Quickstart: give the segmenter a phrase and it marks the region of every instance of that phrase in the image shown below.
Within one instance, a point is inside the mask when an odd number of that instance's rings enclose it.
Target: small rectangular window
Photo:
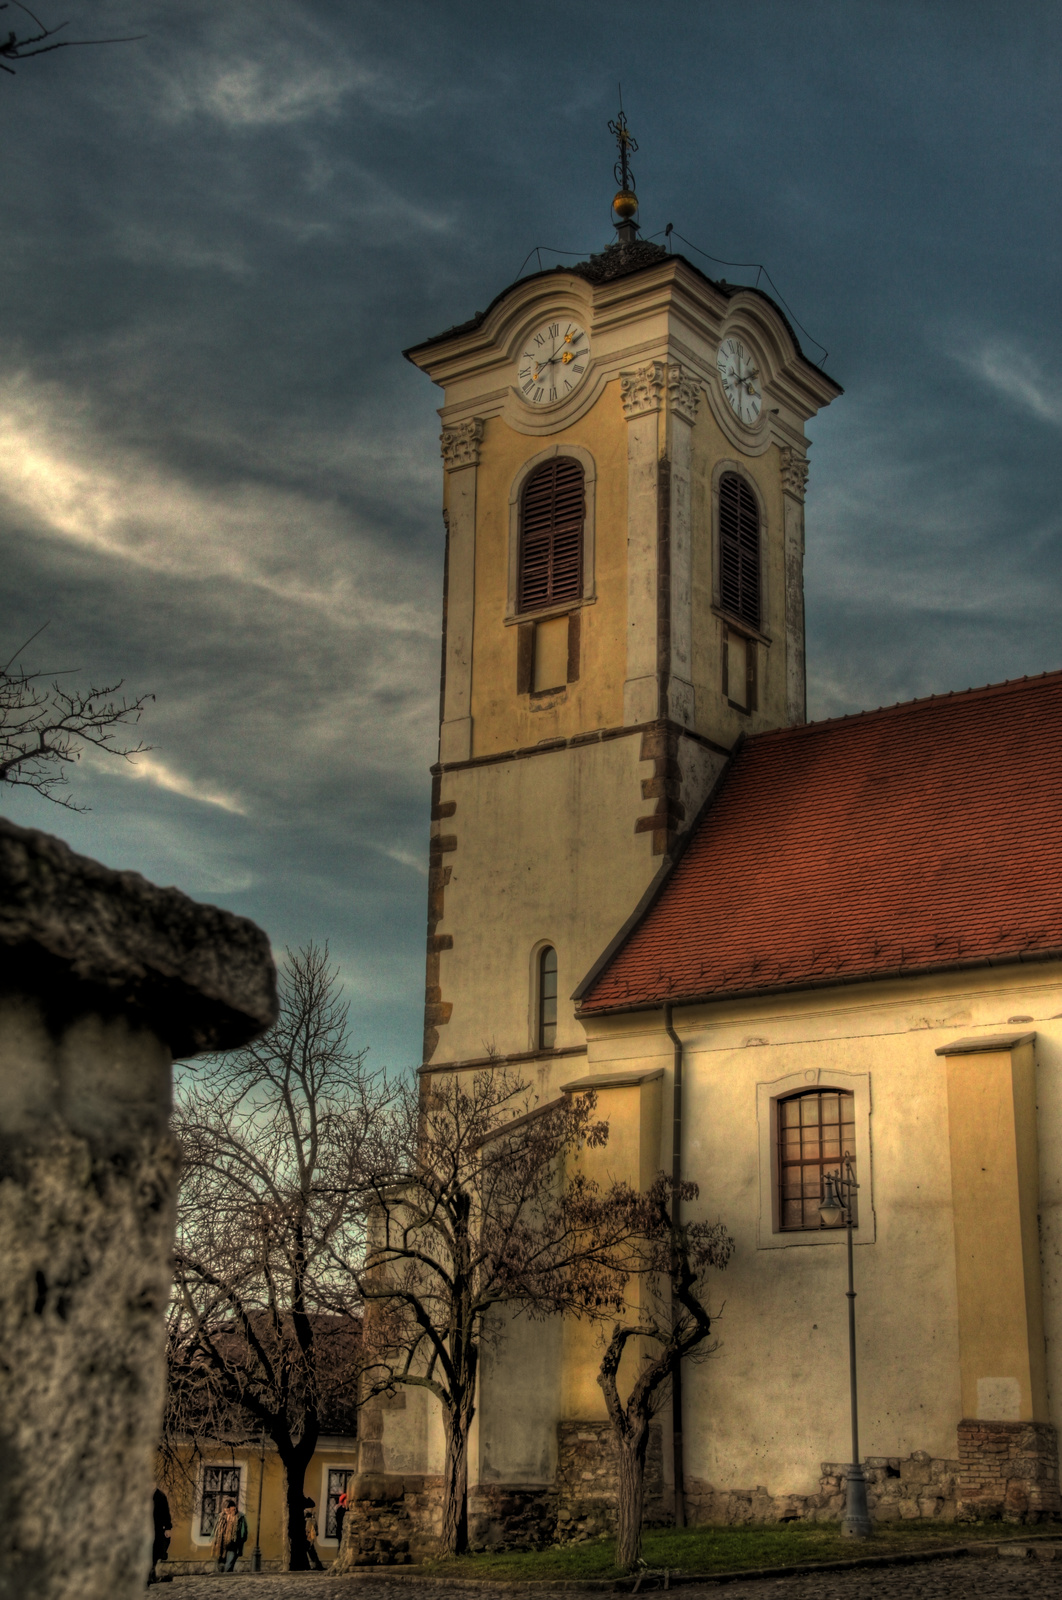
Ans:
[[[199,1535],[200,1539],[210,1539],[213,1535],[215,1524],[225,1501],[231,1497],[239,1507],[242,1468],[238,1466],[205,1466],[203,1472]]]

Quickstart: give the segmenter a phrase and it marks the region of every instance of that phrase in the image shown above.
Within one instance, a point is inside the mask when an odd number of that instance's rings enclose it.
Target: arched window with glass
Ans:
[[[521,501],[518,603],[520,611],[535,611],[578,600],[582,595],[585,506],[585,484],[582,464],[573,458],[560,456],[550,459],[531,474],[523,488]]]
[[[537,976],[537,1048],[550,1049],[554,1047],[557,1028],[558,967],[556,949],[546,945],[539,954]]]
[[[850,1092],[821,1088],[786,1097],[777,1103],[779,1226],[782,1231],[817,1230],[823,1225],[818,1208],[824,1194],[824,1174],[838,1169],[846,1152],[855,1160],[855,1135],[854,1097]]]
[[[756,498],[749,484],[735,472],[723,473],[719,481],[719,592],[721,609],[755,629],[761,627],[761,588],[760,515]]]

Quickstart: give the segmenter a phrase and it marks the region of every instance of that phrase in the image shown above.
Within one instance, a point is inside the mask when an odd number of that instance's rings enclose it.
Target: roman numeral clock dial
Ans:
[[[574,321],[562,317],[543,324],[532,332],[517,362],[517,386],[524,399],[532,405],[548,405],[566,399],[579,384],[587,369],[589,361],[589,339],[584,329]]]
[[[738,419],[747,426],[753,426],[759,419],[762,408],[762,386],[757,360],[737,337],[730,336],[722,341],[717,354],[717,366],[724,395]]]

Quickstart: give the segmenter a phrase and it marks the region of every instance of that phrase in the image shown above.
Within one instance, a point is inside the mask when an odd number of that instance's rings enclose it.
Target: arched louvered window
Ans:
[[[538,976],[538,1009],[537,1046],[541,1049],[552,1049],[556,1039],[558,978],[557,955],[555,948],[547,946],[540,952]]]
[[[720,602],[724,609],[757,629],[760,625],[760,528],[757,502],[747,483],[736,474],[726,472],[719,481]]]
[[[535,610],[578,599],[582,591],[582,556],[585,503],[583,468],[579,462],[569,457],[556,457],[543,465],[529,477],[522,494],[519,581],[519,610]]]

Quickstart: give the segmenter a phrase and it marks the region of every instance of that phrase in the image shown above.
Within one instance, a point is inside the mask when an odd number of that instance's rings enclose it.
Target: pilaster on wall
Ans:
[[[806,672],[803,574],[804,556],[804,503],[808,469],[808,461],[790,446],[781,450],[784,517],[784,550],[786,649],[786,713],[788,726],[801,725],[806,721]]]
[[[946,1061],[957,1293],[961,1393],[964,1418],[986,1422],[1049,1422],[1038,1224],[1039,1181],[1033,1032],[958,1040],[937,1050]]]
[[[692,585],[691,436],[700,397],[700,380],[684,367],[658,360],[621,374],[621,398],[628,425],[628,626],[624,724],[635,725],[663,718],[688,727],[694,722]]]
[[[447,495],[448,541],[446,612],[446,652],[439,757],[442,762],[469,759],[472,753],[471,695],[475,583],[476,484],[479,452],[484,426],[482,419],[474,418],[444,429],[440,437],[441,451],[448,478]]]

